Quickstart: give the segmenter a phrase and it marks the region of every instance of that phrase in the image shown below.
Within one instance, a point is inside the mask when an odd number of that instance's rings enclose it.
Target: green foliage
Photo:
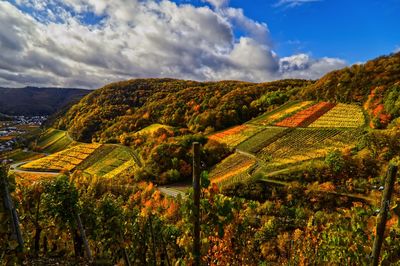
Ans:
[[[75,215],[79,211],[78,206],[78,192],[74,184],[70,182],[68,176],[62,175],[54,180],[47,183],[44,188],[43,201],[45,212],[56,219],[58,223],[62,224],[66,226],[75,226]]]
[[[385,111],[395,117],[399,117],[400,115],[400,85],[396,85],[389,89],[389,93],[387,95],[384,100]]]
[[[272,91],[274,92],[270,92],[263,95],[258,99],[252,102],[251,106],[260,109],[266,109],[271,106],[276,105],[281,105],[290,99],[286,91],[285,92],[277,91]]]
[[[341,172],[345,165],[345,159],[344,159],[341,151],[339,150],[333,150],[328,153],[325,158],[325,163],[331,168],[334,173],[338,173]]]

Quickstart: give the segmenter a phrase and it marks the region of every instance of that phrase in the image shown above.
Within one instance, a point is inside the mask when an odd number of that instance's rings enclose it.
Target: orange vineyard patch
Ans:
[[[221,143],[224,143],[232,147],[236,146],[247,139],[262,130],[261,129],[261,128],[249,125],[240,125],[214,134],[208,137],[209,139],[217,141]]]
[[[309,125],[335,106],[335,104],[326,102],[321,102],[317,104],[316,104],[289,117],[277,123],[276,122],[276,126],[289,127],[305,127]]]

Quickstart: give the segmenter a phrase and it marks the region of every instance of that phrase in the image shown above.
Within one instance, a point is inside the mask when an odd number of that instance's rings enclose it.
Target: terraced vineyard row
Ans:
[[[26,169],[44,171],[61,171],[65,170],[70,171],[74,170],[80,163],[91,155],[95,150],[101,146],[101,144],[94,144],[81,144],[76,146],[37,160],[33,161],[21,166],[22,169]]]
[[[262,130],[262,128],[257,126],[251,125],[240,125],[211,135],[207,138],[217,141],[221,143],[224,143],[231,147],[234,147]]]
[[[320,102],[304,110],[300,111],[293,115],[275,124],[276,126],[289,127],[305,127],[312,123],[324,114],[335,106],[335,104],[326,102]]]
[[[335,129],[297,128],[263,149],[258,153],[258,157],[267,162],[271,167],[294,163],[325,156],[330,149],[342,149],[349,146],[354,145],[358,137],[356,130]]]
[[[290,115],[295,113],[303,108],[312,104],[312,101],[304,101],[300,102],[290,102],[272,111],[258,117],[250,121],[249,123],[259,125],[270,125],[286,116]]]
[[[218,184],[219,186],[223,186],[227,185],[231,183],[243,181],[250,176],[247,173],[251,166],[252,166],[256,163],[256,159],[239,153],[234,153],[225,159],[214,168],[210,173],[210,178],[211,182]]]
[[[279,138],[285,134],[288,128],[280,127],[268,127],[237,146],[237,149],[247,152],[252,153],[256,153],[263,148]]]
[[[37,144],[37,148],[41,151],[47,153],[52,153],[60,151],[64,149],[65,149],[72,144],[73,144],[73,140],[68,137],[67,132],[54,129],[48,129],[39,140]]]
[[[104,175],[103,177],[106,178],[110,179],[111,178],[115,178],[119,177],[123,173],[135,168],[136,166],[135,162],[132,160],[128,160],[130,161],[127,161],[113,170]]]
[[[347,104],[343,104],[339,103],[333,108],[327,112],[314,122],[309,125],[309,127],[322,127],[333,128],[331,127],[340,128],[356,128],[364,125],[365,121],[364,115],[360,106]]]
[[[136,165],[127,147],[115,146],[110,152],[104,155],[93,163],[93,164],[87,167],[83,172],[93,176],[103,176],[107,175],[110,177],[109,173],[114,172],[119,174],[130,167]]]

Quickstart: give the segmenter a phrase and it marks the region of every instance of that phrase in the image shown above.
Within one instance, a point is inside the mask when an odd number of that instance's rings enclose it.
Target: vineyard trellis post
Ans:
[[[75,212],[72,214],[74,214],[78,227],[78,228],[80,232],[81,238],[84,244],[85,249],[87,257],[89,261],[90,262],[94,261],[93,260],[92,254],[88,243],[85,231],[83,227],[81,219],[79,214]]]
[[[194,142],[193,145],[193,189],[194,191],[193,196],[194,210],[193,208],[194,228],[193,248],[194,262],[194,266],[199,266],[200,264],[200,206],[200,150],[200,145],[198,142]]]
[[[6,166],[2,165],[4,166],[0,166],[0,184],[3,189],[3,197],[5,209],[9,211],[10,213],[11,224],[12,228],[12,232],[16,239],[18,243],[18,247],[17,252],[23,252],[24,246],[24,242],[22,236],[22,234],[20,228],[18,215],[16,211],[15,206],[13,202],[9,191],[7,178],[6,180],[8,170],[7,172]]]
[[[392,194],[394,189],[394,185],[398,168],[396,165],[390,164],[388,169],[386,178],[385,183],[385,187],[383,193],[380,211],[376,228],[376,236],[374,240],[372,254],[372,258],[373,266],[377,266],[379,263],[379,257],[383,241],[386,224],[388,213],[390,206],[390,202]]]

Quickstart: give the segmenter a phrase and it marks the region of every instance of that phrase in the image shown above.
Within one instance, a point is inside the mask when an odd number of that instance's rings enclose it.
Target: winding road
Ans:
[[[12,171],[18,173],[23,173],[40,174],[49,175],[53,175],[55,176],[60,174],[60,172],[43,171],[39,171],[23,170],[18,167],[29,162],[31,161],[24,161],[22,162],[15,163],[10,165],[10,171]]]

